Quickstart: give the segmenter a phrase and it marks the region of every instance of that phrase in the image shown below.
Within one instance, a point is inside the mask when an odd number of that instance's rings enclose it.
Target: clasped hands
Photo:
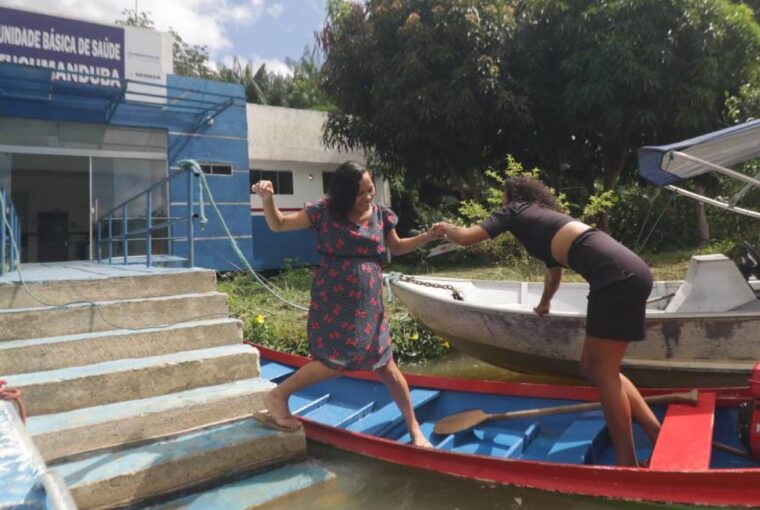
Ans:
[[[428,229],[427,234],[433,239],[437,239],[442,238],[446,239],[446,236],[454,226],[447,222],[436,222]]]

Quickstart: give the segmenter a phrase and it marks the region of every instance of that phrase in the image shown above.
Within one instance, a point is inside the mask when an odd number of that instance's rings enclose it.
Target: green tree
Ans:
[[[217,73],[209,67],[210,59],[206,45],[192,45],[185,42],[179,34],[173,28],[170,31],[174,38],[173,47],[174,74],[182,76],[194,77],[208,79],[213,79],[218,78]]]
[[[143,28],[154,28],[154,23],[150,17],[148,12],[132,10],[130,9],[124,9],[121,13],[124,19],[115,20],[115,24],[122,26],[133,26]]]
[[[236,56],[230,68],[222,66],[219,72],[219,80],[242,84],[245,88],[247,101],[251,103],[304,109],[329,110],[333,108],[326,95],[320,88],[321,71],[317,51],[306,47],[300,60],[286,59],[286,63],[289,69],[289,74],[285,76],[269,72],[264,63],[256,69],[250,60],[244,66]]]
[[[638,147],[648,143],[664,143],[714,129],[722,123],[726,95],[734,93],[757,73],[760,55],[760,30],[748,7],[723,0],[536,0],[525,3],[517,15],[520,28],[521,54],[516,72],[530,91],[534,126],[525,142],[532,150],[531,163],[558,170],[566,159],[576,179],[590,189],[596,179],[601,178],[604,191],[614,189],[626,169],[633,170],[632,160]]]
[[[328,17],[321,36],[321,47],[325,55],[322,86],[338,110],[330,114],[325,129],[325,140],[328,145],[354,149],[369,149],[374,156],[373,166],[387,175],[403,171],[408,183],[447,184],[468,197],[477,193],[480,173],[494,158],[503,155],[511,135],[528,114],[525,96],[510,73],[511,48],[515,25],[512,6],[507,1],[456,0],[370,0],[364,4],[332,0],[328,4]]]

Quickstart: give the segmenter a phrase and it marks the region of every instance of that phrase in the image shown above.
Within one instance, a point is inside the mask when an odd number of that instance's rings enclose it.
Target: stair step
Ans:
[[[288,461],[305,454],[306,443],[303,431],[288,433],[273,431],[262,427],[251,419],[215,427],[127,450],[93,455],[84,459],[53,466],[61,474],[80,508],[112,508],[192,487],[243,470],[270,466]]]
[[[143,441],[148,438],[175,433],[208,424],[212,420],[216,422],[251,413],[262,407],[261,400],[264,392],[275,385],[260,377],[143,399],[134,400],[58,413],[31,417],[27,423],[27,429],[46,462],[120,444]]]
[[[200,269],[187,269],[139,268],[116,265],[97,264],[88,262],[64,262],[53,264],[26,264],[22,266],[24,280],[29,291],[37,298],[47,303],[62,304],[75,300],[104,301],[143,298],[214,291],[216,282],[215,271]],[[22,287],[15,273],[10,273],[0,278],[0,309],[37,307],[41,305]]]
[[[100,301],[97,308],[87,304],[74,305],[66,308],[44,307],[0,310],[0,340],[12,340],[36,338],[102,331],[124,328],[137,328],[161,326],[165,324],[224,317],[228,316],[227,294],[216,292],[199,293],[115,301]]]
[[[282,497],[288,495],[318,486],[335,479],[335,474],[313,462],[303,462],[283,466],[266,472],[222,485],[198,494],[192,494],[166,502],[144,507],[144,510],[203,510],[214,509],[237,510],[246,510],[258,507]]]
[[[119,359],[161,355],[175,352],[242,343],[242,326],[240,321],[228,318],[212,320],[187,322],[164,328],[150,328],[137,331],[126,329],[0,342],[0,374],[6,375],[48,370],[110,361]]]
[[[95,364],[5,377],[8,385],[22,389],[28,414],[33,415],[56,413],[128,400],[140,399],[259,376],[258,352],[247,345],[241,344],[134,359],[125,359]]]

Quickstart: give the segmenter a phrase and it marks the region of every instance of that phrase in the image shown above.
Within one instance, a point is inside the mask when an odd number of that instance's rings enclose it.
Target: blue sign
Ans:
[[[48,68],[53,71],[53,79],[100,86],[120,86],[120,81],[124,76],[124,28],[99,24],[0,7],[0,62],[8,62],[17,64]]]

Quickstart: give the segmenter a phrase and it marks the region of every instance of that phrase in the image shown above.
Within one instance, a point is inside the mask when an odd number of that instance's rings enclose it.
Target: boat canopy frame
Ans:
[[[662,146],[645,146],[639,149],[639,173],[646,180],[676,193],[712,206],[760,220],[760,211],[737,206],[739,202],[752,188],[760,189],[760,175],[752,176],[726,167],[760,157],[760,120],[755,120],[684,141]],[[743,183],[743,187],[728,199],[713,198],[688,190],[672,183],[710,172],[714,172]]]

